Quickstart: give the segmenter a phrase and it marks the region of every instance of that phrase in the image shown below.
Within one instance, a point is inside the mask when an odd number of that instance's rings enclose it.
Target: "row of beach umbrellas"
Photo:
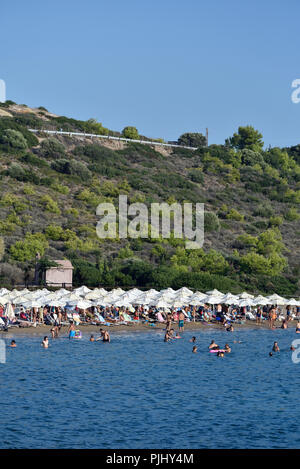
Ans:
[[[235,305],[241,307],[250,307],[261,306],[270,304],[278,306],[300,306],[300,300],[295,298],[287,299],[275,294],[265,297],[261,295],[255,296],[245,292],[238,295],[234,295],[229,292],[225,294],[215,289],[204,293],[198,291],[194,292],[185,287],[175,290],[169,288],[158,291],[154,289],[144,291],[134,288],[127,291],[118,288],[108,291],[103,288],[90,289],[86,286],[82,286],[72,291],[62,288],[53,292],[45,288],[32,291],[27,289],[19,290],[15,289],[11,291],[4,288],[0,289],[0,302],[3,306],[11,304],[29,309],[45,306],[64,307],[86,309],[92,306],[110,306],[131,308],[135,306],[144,306],[164,309],[173,308],[180,308],[186,306],[200,306],[206,304],[214,305],[219,304]]]

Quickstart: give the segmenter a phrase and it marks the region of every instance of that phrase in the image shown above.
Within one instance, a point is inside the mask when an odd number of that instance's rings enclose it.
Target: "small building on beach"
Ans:
[[[73,267],[69,260],[57,260],[53,261],[57,264],[57,266],[46,269],[45,276],[45,281],[46,285],[50,286],[67,287],[72,287]]]

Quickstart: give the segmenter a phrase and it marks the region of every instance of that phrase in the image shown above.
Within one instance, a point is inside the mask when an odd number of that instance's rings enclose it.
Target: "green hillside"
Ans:
[[[74,265],[74,283],[92,286],[152,287],[157,288],[185,286],[200,290],[216,289],[234,292],[244,290],[265,293],[275,292],[288,296],[299,295],[300,225],[300,147],[263,149],[262,135],[251,127],[242,127],[222,145],[205,146],[205,139],[200,136],[198,149],[194,151],[180,148],[167,149],[134,143],[125,144],[112,141],[64,136],[50,137],[41,130],[61,130],[120,136],[118,132],[111,131],[94,120],[82,121],[56,116],[43,108],[33,109],[9,101],[0,105],[0,173],[1,177],[0,220],[1,252],[0,273],[1,287],[33,282],[36,251],[42,255],[41,265],[47,266],[50,260],[68,258]],[[101,202],[112,202],[117,205],[119,194],[127,194],[129,203],[136,202],[205,202],[205,241],[203,249],[186,251],[184,239],[125,239],[101,240],[96,236],[96,207]],[[127,127],[123,135],[136,138],[136,130]],[[36,135],[29,131],[29,127],[41,131]]]

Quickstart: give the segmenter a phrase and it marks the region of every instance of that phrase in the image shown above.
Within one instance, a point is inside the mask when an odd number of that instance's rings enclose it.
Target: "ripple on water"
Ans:
[[[295,336],[294,331],[243,330],[232,333],[209,329],[197,332],[198,354],[191,354],[192,345],[189,340],[195,332],[185,332],[184,339],[165,344],[161,333],[113,333],[111,344],[90,343],[86,335],[81,341],[73,342],[62,338],[52,341],[48,350],[41,349],[39,337],[18,337],[17,349],[8,349],[7,363],[0,368],[0,390],[2,397],[1,410],[2,448],[215,448],[294,448],[299,446],[297,405],[294,398],[299,382],[298,367],[292,363],[289,348]],[[207,348],[212,338],[220,345],[230,342],[233,352],[222,359],[209,353]],[[268,354],[275,339],[279,342],[282,351],[270,358]]]

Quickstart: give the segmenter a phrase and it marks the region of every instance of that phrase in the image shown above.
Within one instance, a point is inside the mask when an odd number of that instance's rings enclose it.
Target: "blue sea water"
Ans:
[[[0,364],[0,425],[1,431],[0,448],[184,448],[299,448],[300,444],[298,399],[300,382],[300,365],[292,362],[290,349],[291,343],[297,336],[294,329],[270,331],[266,330],[244,329],[231,333],[207,327],[204,331],[185,331],[182,339],[167,343],[163,343],[163,332],[153,330],[142,333],[134,331],[113,333],[111,343],[91,342],[87,333],[78,341],[61,338],[51,340],[49,349],[41,348],[41,337],[16,336],[17,348],[7,348],[6,364]],[[213,338],[221,347],[228,341],[233,351],[222,358],[208,352],[208,345]],[[276,339],[282,351],[270,357],[269,352]],[[195,334],[197,338],[198,354],[193,354],[190,339]],[[5,340],[8,344],[13,337],[10,333]]]

